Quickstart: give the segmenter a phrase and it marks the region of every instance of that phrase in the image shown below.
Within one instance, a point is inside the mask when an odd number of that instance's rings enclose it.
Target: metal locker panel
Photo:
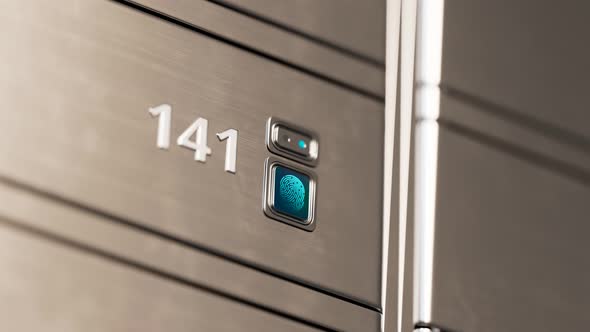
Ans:
[[[48,193],[40,192],[5,179],[0,179],[0,201],[11,204],[0,204],[0,218],[6,219],[6,223],[60,240],[71,248],[84,250],[88,253],[104,257],[116,264],[124,263],[164,275],[171,279],[198,287],[206,288],[233,298],[237,298],[259,309],[297,321],[304,321],[311,325],[338,331],[379,331],[381,317],[379,313],[308,288],[224,259],[209,252],[198,250],[158,235],[139,231],[120,222],[61,199]]]
[[[380,307],[382,221],[381,217],[383,129],[383,104],[273,62],[114,2],[98,0],[70,0],[59,7],[44,1],[4,2],[0,3],[0,34],[6,45],[0,69],[0,97],[3,103],[0,149],[0,175],[51,193],[124,221],[128,224],[211,250],[230,259],[292,281],[374,308]],[[265,217],[261,209],[264,160],[271,155],[265,146],[265,122],[272,115],[320,133],[320,163],[313,170],[318,176],[316,226],[315,232],[306,232]],[[157,120],[148,114],[148,108],[168,102],[173,108],[172,126],[173,142],[198,116],[209,119],[209,144],[213,151],[206,163],[194,162],[194,152],[174,145],[167,151],[156,148]],[[239,131],[237,174],[224,173],[224,142],[218,142],[213,134],[233,127]]]
[[[323,1],[307,0],[285,1],[261,0],[210,0],[214,3],[222,4],[262,19],[298,32],[299,34],[308,35],[313,39],[318,39],[350,53],[357,53],[362,57],[369,57],[369,61],[384,63],[385,55],[385,23],[386,1],[382,0],[368,0],[364,1],[348,0],[335,0]]]
[[[471,131],[475,131],[491,140],[505,142],[513,145],[517,150],[527,150],[521,153],[543,155],[552,160],[553,168],[566,171],[580,177],[590,179],[590,154],[585,151],[578,145],[572,144],[566,140],[558,140],[546,135],[544,130],[534,130],[516,121],[496,116],[496,109],[484,109],[477,103],[472,100],[463,98],[456,94],[441,93],[440,102],[440,120],[450,125],[466,128]],[[423,90],[416,94],[421,95]]]
[[[0,325],[4,331],[57,331],[61,332],[76,331],[175,331],[321,331],[300,323],[282,318],[204,291],[147,274],[124,265],[114,264],[100,257],[91,256],[63,246],[57,242],[35,236],[9,224],[5,219],[0,219],[0,266],[3,271],[0,275],[0,289],[2,317]]]
[[[590,265],[587,257],[590,226],[588,222],[590,191],[588,184],[549,170],[522,155],[507,153],[502,146],[489,146],[446,127],[444,123],[440,126],[438,154],[434,243],[434,262],[432,278],[432,322],[459,331],[564,331],[585,330],[588,324],[586,310],[590,305]]]
[[[384,67],[380,66],[352,57],[338,50],[324,45],[240,13],[207,1],[179,0],[128,0],[127,3],[139,5],[141,8],[157,12],[189,25],[197,29],[202,29],[259,51],[270,57],[279,61],[285,61],[294,66],[302,67],[306,70],[322,75],[354,90],[371,96],[378,99],[384,99]]]
[[[445,88],[455,90],[479,100],[494,112],[550,136],[566,140],[577,145],[586,152],[590,151],[589,116],[587,110],[590,104],[586,74],[590,72],[590,45],[586,42],[590,23],[588,19],[590,2],[570,0],[557,2],[545,0],[499,1],[481,1],[459,0],[445,2],[442,71],[442,83]]]

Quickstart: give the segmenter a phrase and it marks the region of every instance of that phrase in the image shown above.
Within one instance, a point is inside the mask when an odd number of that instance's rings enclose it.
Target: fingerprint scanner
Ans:
[[[299,166],[284,162],[273,157],[268,157],[265,163],[265,179],[264,202],[263,208],[265,214],[269,217],[306,230],[311,232],[315,227],[314,217],[315,207],[316,185],[316,178],[314,173]]]
[[[272,169],[274,181],[273,207],[276,212],[306,222],[309,217],[309,190],[310,178],[306,175],[285,167],[276,165]]]

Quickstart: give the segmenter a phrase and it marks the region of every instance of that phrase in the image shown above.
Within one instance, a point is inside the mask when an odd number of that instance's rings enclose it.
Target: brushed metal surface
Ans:
[[[441,126],[439,151],[433,281],[432,322],[460,331],[567,331],[586,330],[588,325],[587,310],[590,305],[590,266],[588,257],[590,226],[588,220],[590,201],[590,188],[560,174],[548,171],[532,163],[462,136]]]
[[[0,267],[3,271],[0,275],[0,289],[2,317],[0,325],[5,331],[57,331],[61,332],[78,331],[231,331],[320,331],[306,326],[194,288],[164,280],[152,275],[146,274],[123,265],[113,264],[103,259],[72,250],[57,243],[36,237],[7,226],[5,220],[0,219]]]
[[[551,138],[541,132],[524,127],[517,122],[511,121],[506,118],[495,116],[495,109],[483,109],[460,97],[452,94],[448,94],[443,91],[440,96],[440,120],[462,126],[467,127],[491,138],[505,142],[530,151],[540,155],[544,155],[570,168],[575,168],[577,173],[586,173],[586,177],[590,180],[590,154],[561,140]],[[424,90],[418,90],[416,95],[420,95]]]
[[[0,98],[3,102],[0,148],[0,175],[31,185],[179,239],[205,246],[243,263],[377,308],[380,304],[381,269],[383,112],[381,104],[219,42],[116,3],[99,0],[67,0],[61,7],[40,0],[21,2],[0,2],[0,35],[6,44],[0,69]],[[322,143],[321,162],[315,170],[318,176],[316,230],[309,233],[266,218],[261,210],[263,163],[268,154],[264,141],[266,118],[276,116],[317,132]],[[237,175],[223,172],[223,142],[209,141],[213,152],[206,164],[193,162],[192,151],[175,147],[166,152],[155,147],[156,121],[147,114],[148,108],[167,102],[173,106],[172,133],[178,135],[197,117],[208,118],[210,134],[233,127],[239,130]]]
[[[339,331],[379,331],[381,314],[272,276],[179,244],[168,239],[148,235],[120,224],[108,218],[68,204],[48,195],[31,191],[16,184],[7,182],[0,182],[0,201],[11,204],[0,204],[0,216],[17,224],[85,245],[96,251],[123,258],[140,265],[149,267],[184,280],[240,298],[291,317]]]
[[[386,0],[367,0],[363,1],[351,0],[325,0],[321,1],[309,0],[279,1],[267,0],[214,0],[213,2],[227,3],[255,14],[324,40],[369,56],[384,63],[385,53],[385,22]]]
[[[590,71],[590,45],[584,41],[588,39],[590,3],[586,1],[567,0],[558,2],[546,0],[496,1],[481,1],[460,0],[445,2],[442,78],[443,83],[489,102],[505,107],[505,112],[519,116],[521,122],[535,124],[540,121],[544,126],[541,130],[547,135],[559,129],[572,132],[554,134],[580,144],[590,152],[589,116],[588,109],[590,105],[587,76]]]
[[[338,51],[255,19],[227,9],[206,1],[182,0],[135,0],[127,2],[135,3],[196,26],[219,34],[225,37],[245,44],[265,53],[333,78],[366,90],[378,96],[384,96],[384,69],[348,56]],[[282,1],[281,5],[288,5]]]

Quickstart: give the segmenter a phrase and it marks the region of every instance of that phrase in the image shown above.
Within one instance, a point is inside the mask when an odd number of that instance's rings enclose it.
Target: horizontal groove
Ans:
[[[256,263],[244,260],[236,256],[231,255],[213,248],[201,245],[186,239],[143,225],[136,221],[121,217],[100,209],[73,200],[0,175],[0,182],[18,189],[24,190],[39,196],[74,209],[98,216],[106,221],[122,225],[147,234],[153,236],[190,248],[233,263],[279,279],[311,290],[358,306],[381,314],[382,310],[360,300],[352,299],[341,294],[332,291],[326,290],[318,286],[288,276],[283,273],[266,268]]]
[[[0,224],[42,239],[107,260],[138,271],[145,273],[195,289],[236,302],[240,303],[271,314],[324,331],[332,332],[337,331],[307,320],[284,312],[246,299],[193,281],[174,274],[159,270],[149,266],[126,258],[85,244],[53,233],[29,226],[23,223],[3,217],[1,217]]]
[[[561,174],[587,187],[590,187],[590,173],[583,169],[565,162],[558,160],[546,155],[535,152],[511,142],[485,134],[481,132],[446,119],[439,119],[438,123],[449,130],[466,137],[485,144],[491,147],[509,154],[517,158],[535,165],[535,166],[544,168],[553,172]]]
[[[313,35],[293,27],[274,20],[256,13],[241,6],[236,5],[223,0],[205,0],[227,9],[260,21],[264,23],[310,41],[334,50],[357,60],[361,61],[378,68],[382,69],[386,68],[383,62],[361,53],[319,37]]]
[[[540,120],[516,110],[465,92],[446,84],[440,84],[440,91],[463,102],[472,106],[478,111],[485,112],[491,115],[511,122],[535,132],[541,135],[563,143],[570,146],[575,149],[590,155],[590,139],[581,135],[572,132],[548,122]]]
[[[384,103],[385,97],[359,86],[337,79],[330,76],[280,58],[235,40],[228,38],[216,33],[182,20],[180,20],[165,13],[157,11],[137,3],[132,0],[109,0],[135,9],[147,14],[161,19],[206,36],[268,60],[321,80],[348,91],[378,102]]]

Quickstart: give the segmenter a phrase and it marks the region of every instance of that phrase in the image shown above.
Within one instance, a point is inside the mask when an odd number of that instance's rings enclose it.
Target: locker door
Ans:
[[[378,313],[381,303],[381,286],[383,102],[355,92],[245,49],[117,2],[100,0],[67,0],[60,6],[44,1],[0,2],[0,34],[7,45],[0,68],[0,97],[3,101],[0,148],[0,175],[98,214],[145,233],[165,237],[191,247],[354,304]],[[292,168],[317,177],[314,229],[311,233],[267,217],[262,210],[265,162],[271,155]],[[266,146],[268,118],[275,117],[316,134],[319,142],[319,163],[314,168],[273,153]],[[157,140],[161,119],[149,111],[167,104],[171,113],[168,147]],[[235,130],[237,146],[235,171],[227,171],[227,150],[231,144],[218,138],[229,130]]]

